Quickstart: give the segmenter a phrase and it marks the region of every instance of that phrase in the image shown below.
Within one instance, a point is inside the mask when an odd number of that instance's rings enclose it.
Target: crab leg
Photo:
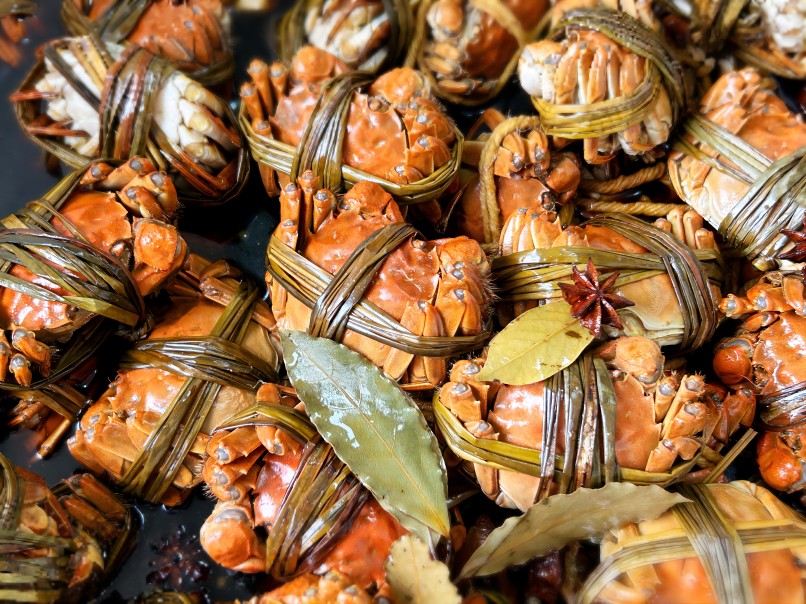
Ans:
[[[255,59],[251,62],[247,70],[248,73],[252,79],[253,86],[259,96],[260,101],[262,101],[262,108],[265,112],[266,116],[271,116],[274,112],[275,97],[272,91],[273,86],[270,80],[269,70],[269,66],[263,61]]]
[[[102,512],[105,518],[119,522],[123,522],[126,516],[126,508],[117,498],[113,493],[92,476],[87,474],[70,476],[65,482],[76,495],[89,502],[96,508]]]
[[[32,373],[30,368],[31,364],[29,360],[23,355],[16,352],[11,358],[9,365],[9,368],[19,384],[26,387],[32,383],[33,378]]]
[[[244,82],[240,89],[240,96],[242,100],[250,118],[254,122],[259,122],[264,120],[264,116],[263,107],[258,96],[256,88],[252,83]]]
[[[183,98],[190,102],[202,105],[206,107],[217,115],[222,117],[225,113],[225,107],[222,101],[201,85],[181,73],[175,72],[171,81]]]

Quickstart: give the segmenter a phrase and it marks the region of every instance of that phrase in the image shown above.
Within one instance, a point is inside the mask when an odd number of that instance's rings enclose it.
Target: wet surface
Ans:
[[[206,556],[197,542],[199,528],[212,509],[214,503],[199,490],[181,507],[168,510],[160,506],[136,504],[143,525],[139,541],[132,555],[98,600],[109,602],[125,601],[157,588],[191,591],[203,590],[211,600],[247,598],[257,592],[265,578],[241,575],[221,569]],[[5,184],[0,200],[0,216],[8,215],[49,190],[69,169],[51,175],[46,171],[41,150],[24,136],[16,120],[11,104],[5,100],[15,90],[35,61],[34,50],[42,43],[66,33],[59,19],[60,0],[40,0],[40,16],[26,22],[30,36],[22,45],[24,58],[18,68],[0,65],[0,161],[0,178]],[[258,282],[263,281],[265,245],[276,224],[272,209],[275,204],[265,193],[254,169],[253,176],[238,200],[224,207],[182,212],[179,225],[192,251],[213,259],[225,258],[236,264]],[[52,484],[80,469],[63,444],[46,462],[37,457],[34,434],[26,430],[8,433],[4,426],[0,431],[0,451],[17,464],[35,471]],[[275,16],[238,13],[233,18],[234,37],[239,50],[237,74],[244,73],[249,60],[255,56],[269,58]],[[102,355],[114,355],[113,351],[105,350]],[[102,383],[110,379],[102,375],[99,379]]]
[[[131,557],[98,600],[112,602],[125,601],[157,588],[203,591],[210,600],[247,598],[270,585],[264,576],[247,576],[223,570],[206,557],[196,540],[200,526],[213,507],[213,502],[199,490],[181,507],[168,510],[160,506],[136,504],[143,523],[140,539]],[[7,99],[34,63],[34,50],[39,44],[65,33],[59,20],[59,0],[40,0],[40,16],[28,22],[30,38],[23,46],[24,59],[17,69],[0,64],[0,168],[0,181],[4,186],[0,201],[0,215],[5,216],[47,191],[58,181],[58,175],[46,173],[41,150],[22,134]],[[250,181],[238,199],[224,207],[182,212],[179,225],[192,251],[214,259],[229,259],[259,283],[263,281],[265,249],[269,234],[276,225],[277,201],[267,198],[254,167]],[[27,431],[7,433],[0,427],[0,451],[18,464],[39,473],[52,485],[80,468],[63,445],[46,462],[38,458],[32,433]],[[272,60],[272,34],[282,9],[268,15],[236,13],[232,19],[237,62],[236,77],[241,82],[249,61],[256,56]],[[499,97],[498,108],[506,107],[511,114],[532,113],[529,101],[513,82]],[[450,112],[465,132],[478,117],[480,110],[451,108]],[[750,477],[752,450],[746,450],[737,466],[744,470],[733,474],[737,477]],[[692,366],[710,367],[710,350],[707,346],[693,360]],[[102,386],[115,372],[106,369],[99,378]],[[114,352],[104,351],[110,367],[114,367]],[[475,513],[468,511],[465,520],[472,522]],[[495,507],[484,500],[481,508]]]

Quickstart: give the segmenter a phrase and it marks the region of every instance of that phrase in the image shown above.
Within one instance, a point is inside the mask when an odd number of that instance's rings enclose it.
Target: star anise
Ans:
[[[783,229],[779,232],[788,238],[795,244],[793,248],[787,252],[778,254],[777,258],[784,260],[790,260],[794,262],[802,262],[806,261],[806,232],[799,231],[788,229]],[[804,231],[806,231],[806,216],[804,216]]]
[[[607,325],[623,330],[623,325],[616,311],[635,304],[617,293],[611,293],[620,272],[612,272],[600,285],[599,278],[599,273],[592,261],[589,257],[585,273],[581,273],[574,265],[572,270],[573,284],[567,283],[559,283],[563,299],[571,305],[571,314],[596,337],[600,335],[602,325]]]

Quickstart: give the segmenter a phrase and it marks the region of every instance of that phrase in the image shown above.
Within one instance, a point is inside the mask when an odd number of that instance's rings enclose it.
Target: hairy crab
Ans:
[[[429,93],[429,87],[421,74],[409,68],[395,69],[376,78],[354,72],[348,73],[345,65],[333,55],[311,46],[300,48],[288,66],[277,61],[270,66],[259,60],[253,61],[248,70],[251,80],[241,87],[242,106],[241,123],[248,136],[254,156],[261,162],[264,184],[271,195],[287,183],[293,170],[299,173],[312,166],[322,174],[327,187],[333,189],[368,179],[378,182],[404,202],[434,200],[449,186],[455,177],[461,151],[461,137],[450,119]],[[288,154],[286,158],[277,161],[278,153]]]
[[[621,3],[612,0],[601,7],[592,2],[572,1],[558,3],[553,16],[561,15],[548,39],[526,45],[519,61],[518,73],[522,87],[533,99],[546,133],[554,137],[555,144],[564,145],[571,139],[583,139],[584,160],[590,164],[604,163],[615,157],[620,149],[630,155],[655,156],[657,147],[667,141],[671,131],[683,114],[685,105],[682,68],[660,40],[649,2]]]
[[[346,576],[336,571],[331,571],[324,575],[320,576],[312,574],[303,575],[286,584],[271,591],[251,598],[244,604],[372,604],[373,600],[366,591],[358,587]]]
[[[69,165],[77,167],[96,157],[128,158],[139,153],[176,178],[181,198],[188,203],[222,203],[237,193],[248,174],[248,160],[232,112],[224,102],[197,82],[178,71],[165,60],[135,46],[125,48],[112,44],[98,44],[90,36],[54,40],[45,47],[42,59],[11,98],[15,104],[18,120],[35,142]]]
[[[6,230],[0,235],[7,252],[3,269],[4,286],[0,291],[0,387],[22,400],[14,410],[11,425],[37,426],[52,413],[56,414],[45,427],[40,452],[44,455],[75,419],[85,400],[64,380],[85,362],[111,333],[121,327],[133,334],[145,326],[146,312],[142,298],[160,289],[176,275],[186,258],[187,246],[172,223],[178,207],[176,193],[170,178],[143,158],[135,157],[124,163],[97,162],[67,177],[45,196],[1,221]]]
[[[712,2],[707,0],[692,0],[679,3],[683,13],[689,16],[692,41],[710,53],[722,52],[724,58],[738,60],[742,63],[772,74],[791,79],[806,79],[806,36],[803,31],[806,20],[806,8],[796,0],[775,0],[771,1],[753,0],[737,5],[725,0]]]
[[[554,492],[566,492],[580,486],[594,486],[598,479],[592,457],[601,456],[604,465],[612,454],[621,472],[621,480],[644,482],[649,475],[665,475],[667,484],[688,475],[697,461],[707,470],[720,458],[717,454],[740,425],[749,426],[754,417],[755,397],[746,391],[732,393],[718,384],[706,383],[702,377],[666,363],[659,347],[651,339],[623,336],[599,348],[588,361],[581,362],[582,379],[575,382],[572,371],[553,379],[522,386],[477,381],[476,376],[484,365],[484,359],[458,361],[452,368],[449,382],[442,386],[438,403],[442,417],[439,424],[449,444],[460,457],[473,459],[455,437],[460,424],[472,439],[497,441],[522,449],[534,449],[550,461],[534,465],[532,474],[511,470],[499,470],[483,462],[474,464],[474,473],[484,493],[501,505],[526,510],[538,500]],[[594,435],[590,427],[590,408],[582,411],[578,404],[589,384],[598,382],[610,385],[597,387],[603,407],[613,405],[613,434]],[[555,474],[554,455],[562,457],[559,478]],[[594,363],[594,373],[585,373],[585,363]],[[450,423],[445,421],[445,410],[457,418]],[[581,434],[579,446],[569,434]],[[563,382],[571,395],[564,399]],[[598,359],[604,363],[596,368]]]
[[[579,602],[611,603],[661,601],[671,603],[764,602],[786,604],[802,602],[806,596],[806,587],[802,570],[806,557],[806,548],[802,545],[806,529],[803,518],[762,487],[746,481],[736,481],[726,484],[696,485],[682,489],[682,494],[693,501],[678,505],[658,518],[624,526],[608,533],[601,543],[602,562],[588,579],[578,594]],[[708,545],[703,543],[703,526],[708,526],[714,537]]]
[[[103,581],[111,575],[127,553],[130,539],[137,529],[133,515],[114,494],[89,475],[73,475],[51,491],[40,476],[22,468],[16,467],[4,456],[0,456],[0,499],[3,509],[1,546],[2,561],[0,597],[3,601],[64,602],[77,602],[100,591]]]
[[[546,0],[531,1],[519,0],[496,0],[484,5],[462,0],[425,0],[418,8],[418,27],[426,32],[416,55],[417,65],[435,85],[435,94],[449,101],[462,104],[478,104],[488,100],[500,92],[514,70],[519,51],[528,42],[534,39],[539,25],[548,8]]]
[[[722,234],[730,245],[737,247],[762,271],[775,267],[774,255],[788,248],[788,240],[779,234],[780,229],[798,229],[803,222],[806,191],[803,186],[806,163],[802,152],[806,145],[806,125],[802,116],[794,113],[772,91],[773,83],[753,68],[724,74],[701,100],[699,110],[684,126],[685,131],[668,160],[669,176],[679,196],[695,209]]]
[[[0,5],[0,60],[14,67],[18,65],[21,58],[21,53],[17,46],[26,35],[26,29],[21,19],[33,15],[37,9],[37,3],[31,0],[4,0]]]
[[[563,227],[556,213],[526,207],[515,210],[504,224],[500,239],[500,256],[493,260],[493,278],[500,299],[513,305],[511,310],[502,306],[500,310],[510,319],[537,305],[539,301],[561,297],[558,281],[569,280],[573,267],[591,258],[603,273],[618,270],[620,274],[615,283],[618,293],[635,304],[618,312],[624,326],[623,332],[607,332],[611,335],[645,336],[654,339],[662,346],[677,345],[685,349],[697,348],[709,340],[716,326],[717,308],[722,278],[719,251],[712,231],[703,228],[703,219],[695,212],[676,208],[667,218],[656,220],[654,227],[630,216],[605,215],[577,226]],[[652,270],[644,272],[645,262],[653,258],[659,261]]]
[[[301,330],[340,341],[382,368],[388,376],[407,389],[428,389],[439,385],[446,373],[446,357],[478,348],[488,337],[486,323],[491,296],[485,281],[490,268],[485,254],[476,242],[466,237],[423,241],[415,229],[406,223],[395,200],[375,183],[359,182],[338,202],[330,190],[318,188],[317,178],[309,171],[295,183],[290,183],[282,190],[280,222],[269,243],[267,281],[271,294],[272,308],[281,329]],[[304,280],[307,273],[312,273],[314,285],[309,287]]]
[[[479,120],[491,130],[490,134],[464,142],[462,162],[474,169],[467,175],[463,174],[463,188],[451,214],[450,223],[456,231],[487,245],[497,244],[501,224],[509,219],[510,215],[519,208],[529,208],[534,212],[549,210],[568,204],[574,198],[580,179],[579,165],[575,155],[568,152],[552,153],[546,136],[539,125],[539,118],[526,116],[507,118],[495,109],[487,109]]]
[[[117,2],[110,0],[63,0],[62,17],[72,35],[82,35],[94,30],[105,41],[117,44],[127,42],[143,48],[174,63],[184,72],[206,85],[213,85],[231,77],[234,68],[229,39],[229,14],[220,0],[125,0]]]
[[[806,291],[802,274],[791,271],[774,271],[766,274],[742,296],[730,295],[721,301],[720,308],[727,317],[741,319],[742,323],[733,337],[724,339],[718,344],[713,361],[714,370],[723,382],[734,389],[754,391],[759,397],[759,422],[765,431],[758,445],[758,460],[762,476],[769,485],[778,490],[793,492],[806,489],[806,452],[802,443],[806,438],[806,392],[806,369],[800,359],[806,352],[802,343],[806,337]]]
[[[413,26],[412,9],[407,1],[399,0],[385,3],[380,0],[366,0],[359,2],[348,0],[300,0],[284,15],[279,32],[279,49],[281,57],[289,61],[298,50],[306,45],[312,45],[330,53],[342,61],[351,69],[375,72],[384,66],[391,67],[399,65],[405,57]]]
[[[125,490],[147,500],[172,505],[180,503],[193,487],[201,482],[201,468],[210,434],[224,419],[254,403],[254,384],[274,379],[280,363],[274,321],[267,307],[257,296],[257,290],[249,281],[237,280],[238,272],[222,262],[211,264],[193,255],[181,281],[172,287],[171,305],[159,319],[147,338],[134,345],[124,357],[117,377],[100,399],[88,408],[68,445],[74,457],[95,473],[108,475]]]
[[[203,472],[207,486],[219,501],[200,531],[201,543],[209,555],[220,565],[247,573],[270,572],[275,578],[284,580],[306,573],[322,574],[329,571],[344,573],[359,589],[382,588],[385,582],[384,563],[389,547],[406,530],[375,501],[317,434],[305,415],[293,389],[264,384],[257,393],[259,405],[233,418],[213,435],[207,446],[208,457]],[[311,504],[303,509],[299,507],[303,499]]]

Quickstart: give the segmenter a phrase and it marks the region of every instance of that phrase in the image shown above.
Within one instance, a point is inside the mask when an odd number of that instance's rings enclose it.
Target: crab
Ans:
[[[580,169],[574,153],[551,153],[546,135],[539,126],[510,132],[503,139],[492,160],[492,169],[499,212],[499,225],[507,220],[514,211],[522,207],[530,207],[532,211],[553,210],[558,206],[564,206],[573,199],[580,181]],[[488,143],[488,136],[472,141],[465,141],[463,148],[463,163],[475,169],[468,175],[458,202],[453,210],[451,223],[456,231],[483,243],[492,243],[486,240],[482,217],[482,183],[477,171]],[[491,108],[484,111],[479,121],[493,131],[505,121],[505,116],[495,109]]]
[[[431,337],[478,336],[484,332],[491,296],[485,281],[489,273],[487,257],[477,242],[466,237],[425,241],[411,235],[382,261],[363,297],[414,334]],[[280,197],[281,211],[280,222],[274,234],[279,243],[295,249],[308,260],[331,275],[335,275],[355,249],[374,233],[386,227],[404,222],[400,209],[390,194],[374,183],[358,182],[337,204],[331,191],[317,188],[317,178],[308,171],[297,182],[285,186]],[[430,356],[415,356],[347,328],[340,341],[382,368],[386,375],[408,389],[429,389],[438,385],[446,374],[446,358]],[[271,294],[272,309],[281,329],[306,331],[312,310],[285,289],[272,273],[271,256],[267,281]]]
[[[244,604],[371,604],[373,600],[366,591],[358,587],[346,576],[336,571],[331,571],[323,575],[305,574],[282,586],[271,591],[251,598]]]
[[[351,69],[374,70],[387,61],[389,53],[388,43],[390,36],[390,18],[382,1],[378,0],[324,0],[320,2],[305,2],[306,11],[304,17],[304,38],[307,44],[311,44],[331,53]]]
[[[806,37],[803,32],[803,26],[806,21],[806,8],[796,0],[775,0],[768,2],[760,0],[752,0],[732,11],[725,2],[710,2],[706,0],[684,1],[680,6],[686,13],[691,15],[693,40],[712,52],[727,50],[722,58],[733,64],[737,59],[746,64],[751,64],[785,78],[802,79],[806,76]],[[722,48],[726,37],[729,44]]]
[[[518,63],[518,73],[522,87],[533,98],[558,106],[583,106],[634,95],[655,68],[650,62],[599,31],[576,26],[568,26],[563,41],[547,39],[531,43],[524,48]],[[668,140],[674,122],[674,113],[671,99],[665,85],[661,85],[651,101],[651,108],[643,116],[615,132],[604,127],[594,135],[583,139],[583,159],[590,164],[605,163],[614,158],[621,150],[630,155],[643,155],[653,158],[657,148]],[[648,0],[634,3],[624,3],[619,9],[652,29],[657,29]],[[599,2],[573,1],[559,3],[553,14],[554,20],[573,9],[598,6]],[[554,142],[559,148],[569,143],[567,139],[555,135]],[[621,3],[611,1],[604,5],[615,11]]]
[[[796,492],[806,490],[806,452],[802,444],[806,438],[806,416],[802,403],[806,395],[799,394],[806,379],[806,369],[800,359],[806,352],[803,342],[806,337],[806,292],[802,275],[793,271],[775,271],[767,273],[742,296],[729,295],[720,302],[720,310],[728,317],[743,320],[734,336],[720,341],[715,352],[713,362],[714,371],[726,385],[738,390],[747,389],[759,395],[760,421],[766,430],[758,443],[758,460],[762,476],[771,487],[781,491]],[[777,397],[790,392],[791,404],[780,411],[770,407]]]
[[[398,68],[383,74],[365,89],[354,94],[347,114],[342,151],[342,164],[394,183],[404,184],[417,182],[429,176],[450,161],[457,136],[453,124],[439,105],[429,94],[429,87],[421,74],[409,68]],[[269,65],[259,60],[253,61],[248,70],[251,80],[241,87],[241,96],[253,128],[256,132],[296,148],[312,118],[313,111],[322,93],[321,86],[331,78],[348,70],[343,62],[329,53],[311,46],[300,48],[288,66],[278,62]],[[272,174],[264,174],[264,182],[271,193],[276,191],[275,180]],[[277,174],[281,188],[288,182],[288,174]]]
[[[499,246],[501,257],[531,250],[543,250],[558,247],[582,247],[634,254],[648,253],[647,249],[609,227],[592,224],[563,227],[556,212],[549,212],[527,206],[516,209],[506,221],[501,232]],[[635,304],[618,312],[624,324],[623,335],[649,337],[663,346],[680,344],[684,326],[683,312],[668,274],[662,274],[621,285],[616,292]],[[713,231],[705,228],[703,218],[694,211],[681,208],[671,211],[666,218],[656,219],[654,226],[667,233],[693,250],[718,250]],[[512,310],[500,307],[506,317],[517,316],[538,304],[536,300],[514,301]],[[716,283],[709,281],[707,292],[715,302],[721,298],[721,293]],[[619,333],[608,331],[611,336]],[[506,293],[502,293],[502,298],[506,299]]]
[[[131,465],[155,439],[154,432],[166,410],[189,379],[181,374],[150,366],[137,366],[131,369],[122,369],[106,391],[82,416],[77,432],[68,441],[69,450],[78,461],[98,475],[109,475],[115,482],[124,479]],[[231,303],[238,284],[238,271],[222,262],[212,263],[192,255],[185,270],[199,280],[193,287],[175,285],[170,306],[161,316],[144,343],[179,338],[179,342],[211,334],[226,306]],[[224,419],[255,403],[255,394],[251,389],[241,386],[222,385],[215,395],[197,435],[193,440],[171,484],[158,499],[167,505],[178,505],[202,479],[201,468],[205,458],[205,448],[212,432]],[[273,318],[265,303],[258,301],[239,346],[258,361],[263,361],[275,373],[279,367],[279,342]]]
[[[420,68],[433,74],[437,87],[437,94],[443,94],[454,100],[460,99],[480,102],[490,97],[500,86],[500,80],[505,73],[508,77],[508,68],[523,44],[532,36],[532,32],[548,9],[548,2],[541,0],[526,2],[518,0],[501,0],[488,10],[477,4],[462,0],[436,0],[428,5],[425,19],[427,24],[426,38],[418,61]],[[513,27],[520,30],[516,37]]]
[[[74,229],[97,251],[117,258],[128,268],[141,295],[145,296],[159,289],[179,271],[187,255],[187,246],[172,223],[178,208],[176,190],[170,178],[145,159],[135,157],[117,167],[105,162],[97,162],[91,165],[59,209],[59,215],[50,221],[57,232],[72,239]],[[96,315],[61,302],[36,298],[11,288],[0,288],[0,382],[12,379],[22,386],[31,385],[36,372],[43,377],[49,377],[54,345],[67,340]],[[61,295],[69,294],[42,276],[35,275],[22,265],[14,265],[8,272],[13,277],[42,286]],[[1,221],[6,228],[20,228],[19,221],[13,216]]]
[[[18,65],[21,59],[21,53],[17,45],[22,41],[26,34],[26,29],[22,19],[35,13],[37,9],[36,3],[30,0],[6,2],[0,7],[0,60],[14,67]]]
[[[100,582],[119,560],[109,559],[111,548],[131,531],[130,512],[115,495],[90,475],[77,474],[62,482],[58,489],[51,490],[40,476],[22,468],[13,466],[3,457],[4,489],[11,489],[17,481],[22,492],[20,501],[13,501],[9,509],[5,510],[11,522],[0,539],[5,564],[4,574],[12,572],[4,583],[5,593],[18,589],[30,597],[46,598],[33,601],[49,601],[80,602],[82,596],[91,596],[101,587]],[[32,543],[22,544],[14,537],[30,535],[47,540],[38,547]],[[51,569],[45,578],[34,574],[26,581],[31,570]]]
[[[755,399],[749,392],[732,393],[718,384],[709,384],[699,375],[685,372],[665,363],[661,350],[652,340],[638,337],[623,337],[603,345],[594,355],[604,360],[609,371],[615,396],[615,456],[619,467],[655,473],[668,473],[679,459],[689,461],[699,455],[705,443],[712,451],[718,452],[740,425],[749,426],[754,417]],[[545,381],[521,386],[481,382],[475,377],[484,365],[484,358],[458,361],[451,370],[450,381],[443,385],[440,394],[441,403],[456,416],[473,436],[540,450],[544,427],[544,415],[549,382]],[[540,477],[474,464],[474,472],[483,492],[501,506],[526,510],[556,487],[545,488]],[[561,407],[556,428],[556,455],[565,455],[564,434],[568,407]]]
[[[700,113],[706,118],[736,136],[751,149],[758,161],[775,162],[806,146],[806,125],[802,116],[789,110],[783,100],[774,94],[772,81],[752,68],[728,73],[720,77],[700,102]],[[702,152],[726,164],[725,170],[717,169],[683,151],[672,151],[668,161],[669,177],[678,195],[696,210],[711,224],[725,234],[725,220],[757,179],[742,172],[730,158],[719,154],[703,143],[695,140],[689,133],[682,136]],[[786,238],[776,237],[767,248],[762,257],[754,259],[754,264],[763,271],[773,268],[772,256],[786,246]],[[801,223],[804,213],[800,208],[792,220],[792,224]],[[779,228],[788,226],[782,223]]]
[[[302,445],[283,429],[270,426],[246,426],[217,431],[207,445],[208,456],[203,471],[206,484],[218,503],[200,530],[200,542],[211,558],[224,567],[246,573],[266,572],[266,533],[276,521],[282,504],[297,476],[304,453]],[[383,509],[373,497],[360,500],[347,532],[324,549],[315,546],[312,572],[319,574],[336,571],[349,577],[358,589],[385,588],[384,564],[390,545],[406,532],[396,519]],[[292,389],[265,383],[256,395],[260,402],[304,409]],[[301,552],[300,562],[308,553]]]
[[[144,86],[142,80],[156,58],[146,51],[108,43],[100,50],[89,36],[53,40],[45,50],[44,64],[11,99],[36,116],[24,125],[30,135],[60,142],[80,158],[92,159],[98,156],[110,142],[101,138],[114,138],[114,156],[125,160],[138,149],[132,150],[142,133],[133,130],[137,114],[121,109],[127,102],[138,105],[145,103],[152,117],[147,127],[149,144],[141,142],[140,146],[151,153],[153,161],[165,162],[168,147],[177,157],[168,157],[169,166],[185,183],[200,194],[212,199],[220,198],[230,192],[237,183],[241,162],[241,138],[228,107],[223,101],[197,82],[179,71],[170,69],[160,70],[158,79],[152,83],[155,93],[150,97],[152,86]],[[102,117],[113,115],[119,122],[112,125],[113,132],[101,131]],[[103,59],[105,52],[112,56],[115,63],[110,65]]]
[[[795,604],[803,601],[806,596],[802,568],[806,560],[806,549],[801,545],[789,546],[786,539],[786,528],[794,525],[802,529],[802,519],[799,515],[764,488],[747,481],[735,481],[725,484],[710,484],[706,486],[710,500],[714,502],[728,530],[738,535],[744,544],[747,564],[747,576],[755,601]],[[653,562],[655,551],[667,552],[676,540],[693,538],[684,530],[682,520],[674,511],[668,511],[656,519],[623,526],[606,534],[601,543],[602,566],[593,574],[601,579],[600,569],[635,544],[657,542],[657,549],[645,556],[646,564],[637,564],[607,583],[596,593],[583,588],[585,601],[595,601],[607,604],[655,601],[678,603],[697,602],[701,604],[714,604],[721,601],[712,583],[711,574],[696,554]],[[770,536],[767,543],[754,538],[750,546],[743,534],[750,526],[783,527],[779,536]]]
[[[117,29],[115,33],[120,37],[112,42],[126,41],[146,49],[153,54],[167,59],[178,66],[183,71],[190,73],[221,63],[230,55],[228,36],[229,24],[229,15],[220,0],[151,0],[132,8],[132,2],[123,2],[116,6],[114,0],[67,0],[79,9],[90,21],[113,25],[119,28],[121,19],[126,18],[126,26],[123,30]],[[133,11],[140,14],[133,19]]]

